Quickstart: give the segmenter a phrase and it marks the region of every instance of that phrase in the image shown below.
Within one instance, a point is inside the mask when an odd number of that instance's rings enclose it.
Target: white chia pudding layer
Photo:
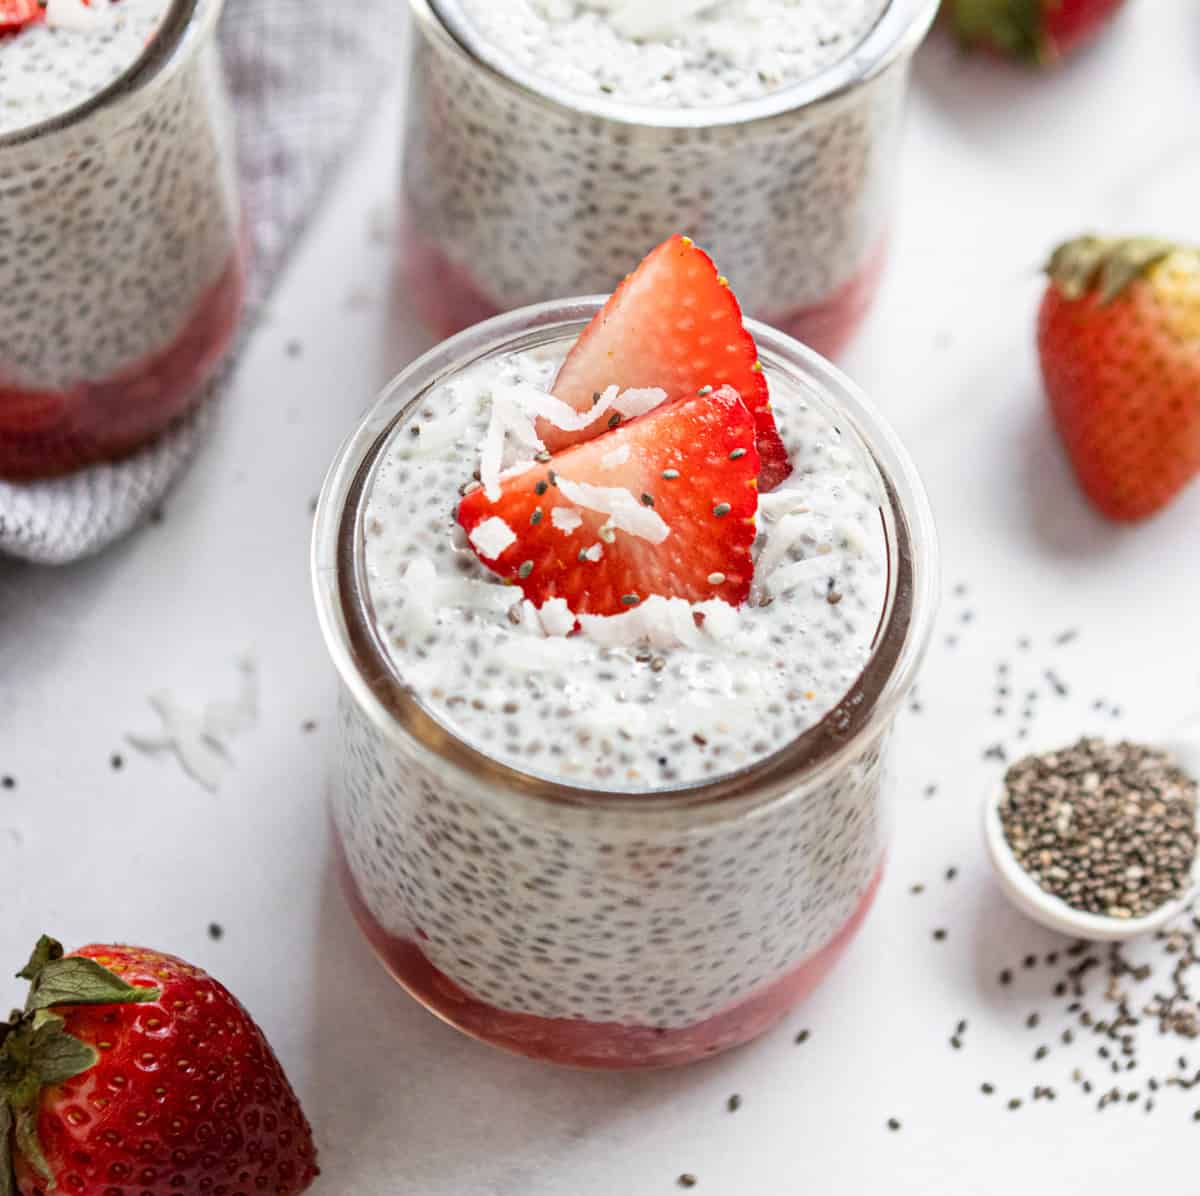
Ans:
[[[5,296],[5,318],[0,324],[0,382],[17,387],[54,390],[83,381],[107,381],[175,342],[201,299],[239,251],[241,232],[231,114],[214,46],[206,38],[190,40],[154,79],[152,94],[135,93],[64,127],[0,149],[0,292]],[[141,34],[136,23],[106,43],[106,25],[66,31],[33,28],[0,45],[0,78],[15,63],[36,64],[52,54],[55,78],[77,69],[99,86],[104,72],[91,58],[124,57]],[[22,120],[47,116],[50,92],[33,91]],[[208,25],[219,0],[197,0],[192,23]],[[119,0],[100,15],[115,22],[135,0]],[[38,47],[36,54],[13,49],[24,43]],[[154,5],[131,9],[149,17]]]
[[[680,810],[658,806],[656,790],[737,770],[788,742],[830,711],[859,674],[883,609],[886,570],[876,474],[818,399],[768,372],[777,419],[796,468],[793,477],[759,506],[758,577],[750,604],[706,617],[720,632],[689,634],[695,623],[620,614],[567,638],[564,619],[543,616],[484,570],[453,532],[459,486],[477,464],[493,388],[523,382],[548,387],[562,354],[542,349],[480,361],[441,386],[400,424],[379,458],[364,510],[363,559],[374,619],[396,672],[447,731],[517,768],[580,786],[645,791],[615,807],[571,806],[496,791],[402,733],[384,733],[344,689],[340,715],[341,754],[332,808],[351,878],[369,914],[389,936],[417,943],[431,963],[469,993],[498,1010],[670,1030],[691,1026],[752,996],[828,945],[863,905],[885,850],[881,737],[872,737],[824,782],[748,810],[718,803]]]
[[[648,245],[685,231],[722,263],[735,263],[737,293],[747,314],[781,325],[793,315],[842,304],[861,287],[864,306],[882,257],[891,214],[894,172],[909,65],[907,53],[835,99],[789,109],[771,120],[661,127],[594,115],[568,102],[553,103],[494,74],[444,33],[429,13],[415,36],[403,173],[404,228],[414,287],[447,289],[465,279],[476,302],[453,327],[474,323],[479,304],[502,311],[568,294],[608,293]],[[699,56],[683,77],[700,86],[706,68],[736,91],[763,86],[755,71]],[[859,28],[881,5],[851,3],[805,10],[846,14],[846,29]],[[597,56],[595,70],[634,70],[640,51]],[[450,280],[428,265],[430,248],[455,269]],[[512,7],[476,3],[498,22]]]
[[[877,480],[822,411],[785,392],[772,401],[795,472],[775,493],[760,496],[754,590],[744,607],[649,598],[638,610],[610,617],[584,617],[582,634],[568,636],[574,621],[561,598],[539,610],[482,566],[453,521],[461,486],[478,467],[496,391],[515,396],[523,383],[548,392],[560,354],[534,351],[480,362],[429,395],[420,412],[395,434],[375,475],[366,511],[364,560],[374,614],[397,673],[436,718],[461,738],[514,768],[589,787],[638,790],[711,779],[749,765],[806,731],[835,706],[862,670],[883,610],[886,572]],[[534,463],[518,438],[508,438],[506,467]],[[616,530],[618,541],[634,533]]]
[[[707,108],[753,99],[813,77],[850,55],[887,10],[887,0],[548,0],[457,0],[471,34],[470,46],[486,45],[489,59],[503,68],[506,62],[542,83],[582,96],[603,96],[629,103],[678,108]]]
[[[23,129],[68,112],[108,87],[138,60],[172,5],[170,0],[96,0],[88,7],[79,0],[47,0],[45,19],[7,36],[0,36],[0,136]]]

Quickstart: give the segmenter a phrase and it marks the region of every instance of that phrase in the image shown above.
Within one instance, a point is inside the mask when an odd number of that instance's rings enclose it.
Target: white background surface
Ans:
[[[390,984],[354,928],[332,881],[322,792],[333,684],[311,609],[307,571],[310,504],[334,450],[378,385],[427,343],[399,299],[388,305],[389,253],[377,234],[391,211],[399,87],[283,281],[206,452],[154,524],[100,560],[57,572],[0,564],[0,770],[18,783],[0,791],[0,969],[14,972],[42,929],[70,943],[113,938],[165,947],[212,969],[258,1014],[299,1088],[323,1154],[322,1192],[375,1196],[654,1196],[690,1170],[703,1194],[900,1193],[1119,1192],[1136,1185],[1189,1189],[1200,1134],[1189,1093],[1167,1092],[1151,1117],[1133,1104],[1099,1114],[1068,1083],[1076,1065],[1104,1080],[1089,1042],[1034,1064],[1031,1051],[1065,1025],[1042,966],[1000,989],[996,972],[1055,941],[1008,910],[988,874],[978,835],[979,801],[1002,772],[981,750],[1014,734],[1022,701],[993,714],[995,662],[1012,661],[1018,694],[1039,688],[1033,742],[1055,743],[1094,723],[1152,733],[1200,706],[1196,612],[1200,581],[1200,486],[1158,520],[1133,530],[1109,527],[1084,507],[1046,422],[1030,338],[1040,262],[1058,238],[1095,227],[1200,238],[1200,9],[1184,0],[1140,0],[1102,42],[1058,74],[1039,79],[990,62],[963,61],[938,32],[919,54],[891,264],[875,312],[843,363],[894,419],[925,476],[943,534],[947,599],[920,691],[921,712],[901,716],[896,753],[897,839],[877,909],[834,978],[778,1031],[740,1052],[687,1070],[654,1076],[598,1076],[557,1071],[492,1052],[443,1027]],[[126,732],[156,728],[146,695],[161,689],[195,705],[236,692],[235,658],[250,650],[263,679],[261,724],[235,744],[236,761],[219,793],[203,792],[168,758],[145,758],[123,743]],[[1053,1083],[1060,1099],[1009,1113],[1001,1098]],[[1041,676],[1049,665],[1071,686],[1069,698],[1053,696]],[[970,1021],[962,1052],[946,1044],[961,1017]],[[1119,703],[1123,719],[1089,709],[1096,697]],[[1042,1010],[1043,1031],[1024,1028],[1032,1009]],[[0,998],[16,1001],[18,984],[0,981]],[[1081,634],[1062,647],[1052,637],[1070,627]],[[210,920],[226,927],[223,941],[207,939]],[[990,1102],[977,1088],[987,1078],[1000,1088]],[[723,1104],[735,1090],[745,1103],[734,1115]]]

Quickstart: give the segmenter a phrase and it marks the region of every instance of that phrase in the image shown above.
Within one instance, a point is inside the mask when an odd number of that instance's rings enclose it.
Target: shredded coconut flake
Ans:
[[[108,0],[92,0],[92,4],[85,4],[80,0],[48,0],[45,9],[45,21],[48,27],[66,29],[85,32],[106,29],[111,23],[110,6]]]
[[[554,527],[565,534],[571,534],[581,526],[583,521],[582,515],[576,508],[561,505],[554,507],[551,511],[551,522]]]
[[[671,534],[668,525],[653,509],[645,506],[627,489],[620,487],[601,487],[586,483],[578,483],[559,476],[558,487],[565,498],[580,507],[606,514],[612,527],[656,544],[661,544]]]
[[[584,556],[589,562],[596,563],[601,559],[603,554],[603,545],[597,542],[584,551]]]
[[[569,608],[565,598],[548,599],[539,610],[538,614],[542,628],[546,635],[552,637],[566,636],[575,628],[576,616]]]
[[[625,443],[601,456],[601,467],[605,469],[612,469],[624,464],[629,460],[631,450],[628,443]]]
[[[611,20],[612,26],[621,36],[631,40],[646,40],[666,41],[682,35],[689,20],[703,11],[720,6],[712,0],[655,0],[651,5],[642,0],[627,0],[614,11]]]
[[[667,392],[659,388],[628,388],[613,400],[613,404],[624,418],[631,419],[653,410],[667,399]]]
[[[516,535],[506,521],[497,516],[493,516],[479,523],[471,532],[469,536],[471,543],[481,556],[489,560],[495,560],[518,539]]]

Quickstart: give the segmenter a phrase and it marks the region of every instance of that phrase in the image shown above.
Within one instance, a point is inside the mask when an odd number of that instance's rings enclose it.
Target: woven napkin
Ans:
[[[351,9],[304,0],[228,0],[220,31],[222,52],[238,116],[238,156],[253,249],[245,337],[288,253],[317,206],[387,77],[395,74],[402,50],[405,5],[399,0],[359,0]],[[134,528],[154,509],[185,468],[199,444],[225,383],[218,377],[192,415],[153,445],[115,464],[96,465],[66,477],[26,484],[0,483],[0,552],[42,563],[67,563],[101,550]]]

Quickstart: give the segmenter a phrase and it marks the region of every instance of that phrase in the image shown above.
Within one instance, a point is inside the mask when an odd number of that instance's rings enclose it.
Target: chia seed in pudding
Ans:
[[[211,37],[221,0],[92,0],[49,0],[44,18],[0,38],[0,291],[5,297],[5,319],[0,325],[0,477],[29,480],[126,455],[159,434],[197,401],[233,336],[241,305],[244,272],[231,119]]]
[[[411,0],[417,19],[405,155],[401,265],[429,323],[440,333],[454,332],[496,312],[568,293],[608,292],[643,247],[685,227],[720,260],[737,262],[742,307],[831,356],[841,348],[866,312],[882,269],[909,57],[933,14],[927,0],[857,0],[841,3],[735,0],[714,4],[577,3],[565,0]],[[760,116],[755,105],[778,99],[779,114]]]
[[[869,706],[860,678],[885,629],[890,555],[880,508],[891,509],[874,462],[819,382],[765,361],[773,407],[796,470],[781,488],[760,497],[755,588],[744,607],[647,600],[628,614],[579,620],[549,602],[539,611],[483,568],[457,530],[453,512],[476,464],[497,389],[548,388],[568,343],[545,335],[537,346],[493,348],[421,392],[369,452],[364,497],[337,517],[355,543],[356,615],[374,645],[359,677],[387,675],[430,722],[427,736],[372,710],[345,669],[339,722],[340,754],[332,801],[347,891],[359,921],[389,969],[423,1003],[469,1034],[538,1058],[596,1067],[645,1067],[685,1062],[749,1040],[775,1023],[826,974],[868,911],[881,873],[886,831],[882,784],[886,722],[869,735],[834,732],[847,754],[811,782],[790,777],[771,797],[672,804],[672,794],[750,769],[843,709],[848,689]],[[464,767],[445,746],[462,742],[530,782],[502,782]],[[590,790],[587,801],[547,799],[537,785]]]

